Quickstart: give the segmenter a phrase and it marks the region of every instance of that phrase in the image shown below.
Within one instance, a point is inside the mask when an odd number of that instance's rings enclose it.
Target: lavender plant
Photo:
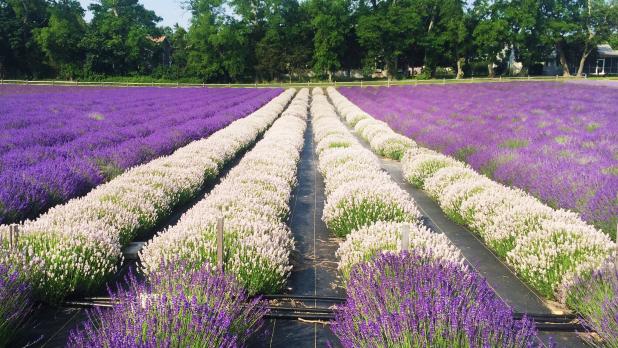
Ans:
[[[79,328],[71,332],[68,347],[104,347],[108,348],[155,347],[234,347],[243,345],[246,340],[263,325],[263,317],[268,311],[265,301],[260,298],[249,299],[245,291],[232,277],[215,271],[206,265],[188,273],[181,263],[162,266],[159,271],[151,275],[148,282],[141,281],[131,272],[127,278],[128,288],[119,285],[117,291],[110,291],[110,295],[116,303],[112,309],[94,309],[88,313],[89,319]]]
[[[400,254],[384,253],[370,262],[359,264],[351,273],[346,304],[336,309],[332,329],[345,347],[527,347],[533,344],[536,332],[534,325],[529,319],[514,320],[511,309],[498,298],[482,277],[463,268],[458,264],[404,252]]]
[[[94,187],[120,174],[129,168],[167,154],[190,142],[207,136],[230,123],[256,110],[279,93],[281,89],[176,89],[154,88],[117,89],[111,88],[67,88],[32,86],[0,86],[0,183],[0,224],[34,217],[53,206],[84,194]]]
[[[31,291],[29,286],[23,281],[20,273],[13,267],[9,266],[3,262],[0,262],[0,347],[7,347],[11,339],[20,328],[25,321],[27,316],[32,308],[32,302],[30,297]]]
[[[502,183],[523,189],[555,208],[569,209],[580,213],[585,220],[615,238],[618,219],[618,202],[615,197],[618,189],[618,124],[615,120],[617,109],[615,89],[600,86],[553,83],[521,83],[495,84],[488,84],[378,88],[340,88],[339,91],[369,115],[386,122],[396,131],[409,136],[419,144],[452,156],[469,164],[475,169]],[[432,170],[439,169],[440,163],[428,162]],[[411,181],[422,185],[422,176],[419,182]]]
[[[122,256],[121,248],[143,231],[153,228],[157,222],[171,213],[177,205],[192,197],[209,181],[218,175],[221,168],[235,157],[237,153],[251,144],[274,122],[294,94],[294,90],[287,90],[250,115],[237,120],[206,138],[193,142],[175,151],[172,155],[162,157],[131,169],[107,183],[100,185],[85,196],[71,200],[65,204],[54,207],[34,221],[27,221],[20,226],[20,238],[16,248],[9,248],[8,243],[0,241],[0,255],[10,262],[27,265],[28,270],[27,277],[41,300],[48,302],[59,302],[70,293],[85,292],[99,286],[115,271]],[[0,225],[0,234],[8,233],[9,225]]]
[[[613,348],[618,347],[618,265],[612,262],[606,264],[603,268],[591,274],[588,274],[577,277],[569,286],[567,298],[567,303],[570,307],[575,309],[583,318],[585,323],[601,337],[602,341],[600,345]],[[591,342],[595,344],[598,342]]]

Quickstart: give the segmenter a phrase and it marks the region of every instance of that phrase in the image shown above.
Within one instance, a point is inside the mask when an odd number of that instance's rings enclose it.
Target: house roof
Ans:
[[[618,57],[618,50],[614,50],[609,44],[602,44],[597,46],[597,52],[600,58],[601,57],[607,57],[605,58],[614,57]]]
[[[168,38],[164,35],[156,37],[147,36],[152,41],[156,43],[161,43],[163,42]]]

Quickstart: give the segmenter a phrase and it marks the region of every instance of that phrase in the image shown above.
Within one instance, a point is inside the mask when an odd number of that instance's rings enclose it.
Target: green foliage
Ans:
[[[374,2],[370,5],[363,3],[359,10],[359,17],[356,32],[361,46],[365,51],[365,65],[373,69],[384,66],[388,72],[389,76],[393,76],[398,68],[398,62],[408,47],[418,45],[418,38],[420,37],[423,19],[411,1],[397,1],[390,0],[379,2]]]
[[[385,71],[390,79],[406,77],[410,67],[424,67],[418,79],[442,76],[444,72],[461,77],[464,72],[485,70],[493,77],[495,66],[503,72],[507,56],[514,52],[516,60],[524,64],[524,73],[542,73],[542,62],[552,59],[555,51],[567,71],[579,70],[598,44],[607,42],[618,47],[618,8],[616,0],[476,0],[472,3],[456,0],[192,0],[182,3],[192,16],[190,27],[158,27],[159,17],[136,0],[100,0],[88,6],[93,16],[91,23],[84,21],[84,11],[78,0],[0,0],[0,78],[49,78],[101,80],[111,76],[136,77],[148,76],[156,80],[203,82],[304,81],[311,79],[333,78],[336,72],[338,81],[352,79],[350,75],[340,73],[354,69],[370,79],[377,71]]]
[[[313,41],[314,45],[313,56],[313,71],[319,75],[328,74],[330,80],[334,71],[341,68],[345,46],[346,35],[350,32],[350,19],[347,14],[350,9],[348,0],[313,0],[309,2],[309,9],[311,16],[311,26],[315,32]]]
[[[44,62],[44,56],[33,35],[33,31],[46,25],[48,5],[47,1],[43,0],[31,0],[27,1],[15,0],[0,0],[0,75],[5,76],[23,76],[34,78],[44,75],[49,68]]]
[[[148,73],[152,70],[154,55],[157,45],[152,39],[162,33],[155,25],[161,20],[153,11],[147,10],[136,0],[101,0],[100,3],[93,3],[89,7],[93,14],[93,18],[83,39],[82,44],[87,51],[85,67],[89,72],[107,74],[111,73],[119,75],[129,74],[133,72]]]
[[[485,66],[489,64],[497,64],[501,60],[505,58],[504,49],[509,43],[508,23],[504,13],[499,7],[489,3],[489,0],[477,0],[474,4],[472,11],[472,17],[476,20],[472,35],[475,48],[476,57],[484,62]],[[489,70],[487,75],[493,76],[493,70]]]
[[[34,37],[37,43],[45,54],[51,65],[57,69],[59,78],[73,79],[79,73],[80,67],[84,59],[84,52],[81,46],[81,40],[87,29],[86,23],[83,17],[84,11],[77,0],[60,0],[49,7],[49,18],[47,27],[38,28],[33,30]]]

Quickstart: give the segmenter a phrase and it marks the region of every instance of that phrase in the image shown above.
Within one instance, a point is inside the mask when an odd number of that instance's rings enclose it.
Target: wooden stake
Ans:
[[[409,245],[410,229],[408,224],[404,224],[403,226],[402,235],[402,251],[409,251]]]
[[[13,224],[9,226],[9,247],[12,249],[17,248],[17,245],[19,237],[19,232],[18,225],[14,224]]]
[[[224,225],[224,221],[223,217],[221,217],[217,219],[216,233],[217,235],[217,268],[222,272],[224,271],[223,252]]]

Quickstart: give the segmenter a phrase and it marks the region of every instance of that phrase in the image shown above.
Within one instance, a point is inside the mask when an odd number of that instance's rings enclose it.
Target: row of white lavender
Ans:
[[[193,142],[169,155],[131,169],[107,183],[99,186],[85,196],[53,208],[34,221],[25,221],[20,228],[19,243],[11,247],[6,239],[0,241],[1,261],[24,266],[24,272],[42,300],[56,303],[72,293],[88,291],[98,286],[115,272],[122,258],[121,248],[142,231],[153,228],[161,219],[170,215],[175,207],[197,194],[205,183],[216,177],[222,168],[241,151],[253,143],[279,116],[294,94],[295,90],[287,90],[253,113],[216,132],[206,139]],[[9,226],[0,226],[0,236],[5,235]]]
[[[464,163],[431,150],[418,147],[409,150],[401,160],[405,177],[413,185],[423,189],[436,201],[451,219],[467,226],[484,240],[488,247],[505,260],[518,274],[521,278],[546,297],[564,300],[573,277],[597,269],[615,253],[616,245],[608,236],[582,220],[578,214],[569,211],[552,209],[524,191],[505,186],[477,173]],[[329,90],[329,96],[341,106],[339,110],[346,119],[360,119],[359,111],[350,106],[351,102],[334,90]]]
[[[360,136],[369,143],[373,151],[382,156],[396,160],[400,160],[407,150],[416,146],[415,142],[404,136],[393,131],[385,122],[377,120],[352,103],[332,87],[327,88],[328,95],[347,124],[354,128],[354,132]]]
[[[378,159],[371,151],[364,148],[341,121],[332,105],[324,95],[322,89],[314,89],[311,110],[314,122],[314,136],[318,158],[318,167],[325,180],[325,191],[327,198],[323,214],[323,219],[330,230],[339,236],[346,236],[346,240],[340,244],[337,255],[340,259],[339,268],[347,279],[354,264],[368,260],[377,254],[386,251],[400,251],[402,247],[401,239],[404,228],[408,228],[410,236],[409,247],[418,253],[459,262],[462,260],[459,250],[454,247],[443,234],[438,234],[430,231],[419,222],[420,215],[412,198],[395,183],[381,168]]]
[[[296,96],[289,107],[265,134],[263,139],[240,161],[211,193],[183,215],[177,224],[162,232],[146,245],[139,256],[146,274],[156,271],[161,265],[180,264],[184,267],[198,268],[207,263],[217,265],[217,220],[223,218],[224,269],[226,273],[234,275],[250,294],[276,292],[282,287],[290,271],[289,256],[295,245],[290,230],[284,223],[289,213],[289,203],[292,190],[296,183],[297,167],[303,145],[308,111],[309,89],[303,89]]]

